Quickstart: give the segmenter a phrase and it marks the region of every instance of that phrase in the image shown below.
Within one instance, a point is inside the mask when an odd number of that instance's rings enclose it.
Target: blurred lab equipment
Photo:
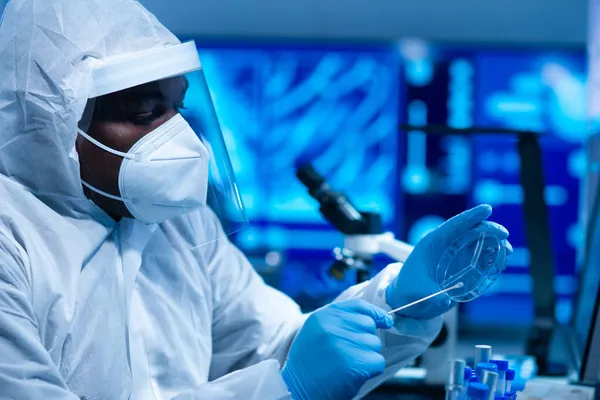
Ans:
[[[510,393],[511,392],[512,384],[515,378],[515,370],[509,368],[506,373],[506,379],[505,388],[506,392]]]
[[[477,395],[484,396],[485,400],[507,400],[516,399],[516,393],[511,392],[511,385],[506,386],[502,381],[506,380],[507,376],[505,368],[509,363],[504,360],[490,360],[493,362],[477,362],[475,372],[461,360],[453,360],[450,364],[450,372],[448,376],[446,387],[446,398],[465,400],[470,399]],[[475,347],[475,356],[479,359],[481,348],[491,351],[491,346],[483,346],[479,345]],[[508,377],[512,381],[514,378],[514,369]],[[461,378],[458,378],[458,370],[462,371]]]
[[[467,400],[487,400],[489,393],[489,387],[482,383],[474,383],[469,386],[467,392]]]
[[[459,400],[465,389],[465,380],[464,376],[465,372],[465,362],[462,360],[451,360],[450,363],[450,372],[448,381],[446,387],[446,400]]]
[[[480,378],[482,383],[487,385],[489,389],[489,395],[488,400],[494,400],[494,395],[496,391],[498,380],[498,373],[486,369],[483,370]]]
[[[476,365],[476,375],[479,379],[481,382],[483,371],[488,371],[497,373],[498,369],[496,365],[491,363],[485,363],[481,362]]]
[[[496,365],[498,370],[498,384],[496,392],[502,395],[506,392],[506,376],[508,368],[508,361],[504,360],[490,360],[490,362]]]
[[[600,332],[597,328],[600,324],[600,309],[595,309],[587,336],[587,345],[584,353],[587,362],[580,364],[577,378],[536,376],[537,369],[534,358],[530,357],[515,358],[511,357],[504,358],[492,357],[492,347],[488,345],[475,345],[475,360],[479,360],[476,366],[476,372],[470,380],[467,374],[469,369],[465,368],[465,386],[468,400],[470,391],[475,391],[478,384],[484,383],[492,390],[488,395],[487,399],[507,400],[552,400],[557,399],[590,400],[594,399],[596,380],[584,380],[597,373],[600,367],[600,359],[594,356],[595,346],[600,346]],[[596,304],[600,304],[600,290],[597,290],[596,299]],[[480,361],[490,358],[488,362]],[[527,365],[531,363],[535,365]]]
[[[335,279],[341,279],[350,270],[356,270],[358,283],[368,280],[370,276],[373,256],[382,253],[400,262],[404,262],[414,247],[409,244],[395,239],[393,233],[384,233],[382,228],[381,217],[378,213],[358,211],[344,193],[334,191],[323,177],[309,163],[298,168],[296,175],[300,182],[305,185],[309,193],[319,204],[319,210],[322,215],[330,224],[344,235],[344,247],[334,249],[335,260],[329,270],[329,275]]]
[[[465,366],[464,375],[465,385],[466,387],[473,377],[474,372],[472,368],[469,366]]]
[[[480,363],[486,363],[490,360],[491,356],[491,346],[487,345],[476,345],[475,348],[475,353],[474,364],[475,366],[479,364]]]

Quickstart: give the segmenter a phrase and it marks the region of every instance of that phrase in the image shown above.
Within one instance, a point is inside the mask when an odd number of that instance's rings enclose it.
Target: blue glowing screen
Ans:
[[[444,48],[410,40],[398,46],[326,46],[218,45],[201,47],[200,54],[251,225],[233,238],[268,281],[294,297],[307,309],[322,304],[352,283],[353,276],[337,285],[322,279],[322,273],[332,262],[331,250],[342,243],[342,236],[329,227],[319,214],[317,205],[295,178],[295,166],[310,160],[334,188],[345,191],[360,209],[380,211],[385,225],[402,239],[414,243],[446,219],[482,201],[494,205],[494,219],[509,228],[515,252],[504,275],[490,294],[463,307],[462,316],[468,324],[528,324],[532,317],[528,260],[520,204],[519,161],[514,140],[509,138],[433,136],[418,131],[398,132],[398,123],[447,125],[459,128],[478,126],[524,128],[544,132],[549,136],[543,140],[544,163],[557,272],[555,286],[558,293],[557,316],[563,322],[569,317],[575,288],[575,247],[582,235],[577,223],[579,181],[586,163],[583,154],[585,103],[585,52],[507,51],[470,48]]]
[[[546,133],[548,137],[542,141],[545,179],[545,199],[549,208],[550,225],[555,264],[555,278],[554,287],[557,295],[556,314],[559,321],[565,323],[569,320],[577,287],[575,262],[577,245],[582,242],[582,232],[578,222],[579,190],[586,164],[582,144],[586,137],[586,74],[583,54],[528,52],[485,53],[478,56],[477,98],[482,107],[475,120],[478,124],[528,129]],[[513,234],[511,240],[517,250],[517,257],[510,258],[509,269],[495,289],[500,294],[488,298],[485,302],[500,301],[503,293],[511,293],[516,304],[512,307],[503,308],[506,318],[519,310],[531,310],[530,279],[527,273],[528,255],[525,245],[521,208],[522,193],[518,187],[519,177],[517,168],[518,160],[514,144],[482,136],[475,141],[474,152],[482,152],[474,178],[478,184],[471,196],[473,203],[488,201],[495,206],[495,214]],[[487,304],[472,305],[479,309]]]
[[[268,247],[311,249],[332,248],[331,231],[315,208],[316,203],[295,177],[296,166],[310,161],[328,179],[332,186],[344,189],[361,209],[379,211],[386,226],[395,226],[396,184],[398,142],[397,127],[398,91],[397,56],[391,51],[375,49],[370,51],[309,49],[258,49],[200,49],[202,60],[228,147],[232,163],[249,218],[254,224],[236,237],[244,247]],[[264,235],[265,228],[280,227],[276,234]]]

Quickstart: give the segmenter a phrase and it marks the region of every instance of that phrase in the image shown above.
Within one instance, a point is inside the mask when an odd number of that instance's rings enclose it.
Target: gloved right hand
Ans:
[[[354,397],[368,380],[383,373],[385,366],[385,360],[381,353],[382,344],[376,333],[377,329],[390,329],[394,323],[392,318],[383,310],[360,299],[353,299],[328,305],[314,312],[307,320],[297,335],[292,345],[286,362],[282,371],[282,376],[294,400],[313,400],[350,399]]]

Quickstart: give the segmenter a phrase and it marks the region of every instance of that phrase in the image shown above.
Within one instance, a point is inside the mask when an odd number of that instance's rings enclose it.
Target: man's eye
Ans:
[[[148,112],[143,112],[133,113],[131,116],[131,118],[137,119],[138,118],[147,118],[153,115],[154,113],[154,111],[146,111]]]
[[[135,124],[145,125],[151,123],[155,118],[152,112],[148,114],[136,114],[129,117],[129,120]]]
[[[150,111],[139,112],[131,114],[128,119],[135,124],[142,125],[146,125],[161,117],[165,113],[164,107],[157,107]]]

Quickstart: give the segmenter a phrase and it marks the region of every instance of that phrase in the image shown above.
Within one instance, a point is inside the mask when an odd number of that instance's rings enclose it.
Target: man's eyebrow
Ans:
[[[137,102],[151,100],[162,101],[166,101],[165,97],[162,93],[158,92],[134,92],[126,94],[127,100],[130,101]]]

